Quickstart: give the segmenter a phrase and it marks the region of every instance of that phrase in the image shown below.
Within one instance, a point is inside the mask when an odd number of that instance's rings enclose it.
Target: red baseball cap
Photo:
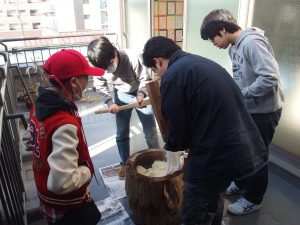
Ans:
[[[83,55],[79,52],[75,50],[71,49],[63,49],[60,51],[55,53],[49,57],[46,61],[44,65],[44,68],[48,75],[48,77],[55,76],[56,79],[62,80],[67,79],[73,77],[84,75],[98,76],[102,76],[105,72],[102,68],[97,68],[89,66],[88,62]]]

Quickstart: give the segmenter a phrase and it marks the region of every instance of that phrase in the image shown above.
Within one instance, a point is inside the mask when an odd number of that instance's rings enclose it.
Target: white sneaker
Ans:
[[[230,186],[227,188],[225,195],[228,196],[228,195],[241,194],[245,192],[245,190],[243,189],[241,189],[237,186],[236,186],[234,182],[231,182]]]
[[[242,198],[239,199],[234,203],[227,206],[227,210],[231,213],[237,215],[244,215],[260,209],[261,208],[261,204],[255,204],[249,201],[242,197]]]

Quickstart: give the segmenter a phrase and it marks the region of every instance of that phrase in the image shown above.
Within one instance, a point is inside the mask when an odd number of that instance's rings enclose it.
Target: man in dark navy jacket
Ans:
[[[223,210],[223,194],[231,180],[244,178],[253,174],[267,163],[267,152],[263,141],[251,117],[245,108],[240,90],[226,70],[216,63],[208,59],[182,51],[172,40],[165,37],[153,37],[147,41],[144,48],[143,57],[145,66],[149,67],[161,77],[161,111],[167,123],[168,132],[165,147],[168,157],[168,169],[172,167],[173,159],[177,157],[177,151],[189,149],[189,154],[185,166],[184,178],[185,182],[184,201],[182,212],[182,224],[187,225],[221,225]],[[173,169],[168,170],[174,173]]]

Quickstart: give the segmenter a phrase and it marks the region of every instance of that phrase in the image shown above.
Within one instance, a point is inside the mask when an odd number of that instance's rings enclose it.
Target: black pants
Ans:
[[[237,181],[234,182],[239,188],[247,190],[245,194],[244,193],[244,198],[249,201],[256,204],[260,204],[267,189],[268,181],[268,165],[266,165],[255,174],[254,176]],[[274,135],[276,126],[278,125],[279,120],[281,116],[282,108],[273,113],[261,114],[251,114],[252,118],[254,121],[262,137],[266,147],[268,149]]]
[[[69,211],[65,214],[61,220],[55,223],[49,223],[49,225],[95,225],[99,222],[101,218],[101,214],[94,202],[89,202],[79,208],[73,209]]]
[[[182,212],[182,225],[221,225],[222,221],[224,202],[223,196],[226,188],[230,182],[228,181],[217,181],[217,178],[212,181],[204,181],[200,183],[195,184],[191,183],[186,183],[184,191],[184,200]]]

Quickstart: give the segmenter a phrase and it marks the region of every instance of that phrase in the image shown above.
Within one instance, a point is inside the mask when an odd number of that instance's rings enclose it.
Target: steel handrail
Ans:
[[[116,33],[111,32],[105,33],[107,32],[97,32],[93,33],[84,34],[64,35],[54,36],[36,37],[19,38],[1,39],[0,40],[0,44],[5,47],[5,51],[8,51],[7,47],[8,46],[3,43],[5,42],[13,42],[20,41],[37,40],[45,40],[50,39],[65,38],[80,37],[84,37],[100,35],[116,35]]]
[[[37,62],[36,59],[35,54],[37,54],[37,51],[41,51],[41,54],[38,53],[42,58],[41,62],[45,61],[44,60],[42,51],[46,50],[50,51],[52,49],[73,48],[77,48],[86,47],[88,42],[87,40],[77,40],[74,42],[70,39],[72,38],[89,37],[105,35],[106,36],[116,36],[116,43],[118,38],[116,33],[112,32],[91,32],[89,33],[82,34],[62,35],[56,36],[34,37],[20,38],[0,39],[0,44],[5,48],[0,53],[3,57],[6,63],[11,54],[15,54],[16,59],[16,63],[18,66],[23,64],[23,62],[19,62],[19,58],[17,54],[20,53],[24,53],[25,60],[24,64],[25,63],[28,67],[30,62]],[[20,46],[8,47],[9,42],[31,41],[44,40],[48,40],[51,39],[63,39],[61,40],[68,39],[69,43],[49,43],[37,44],[33,47],[34,46]],[[28,60],[27,57],[30,52],[32,52],[34,59],[33,61]],[[40,62],[40,60],[37,61]]]

